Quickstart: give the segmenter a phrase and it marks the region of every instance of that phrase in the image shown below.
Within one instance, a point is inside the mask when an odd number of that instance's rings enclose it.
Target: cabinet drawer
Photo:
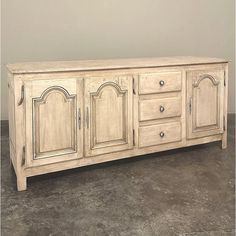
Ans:
[[[180,122],[173,122],[171,123],[161,124],[148,126],[142,127],[139,128],[139,147],[144,147],[156,145],[173,142],[180,141],[181,139],[181,126]]]
[[[139,94],[145,94],[160,93],[165,92],[180,91],[181,89],[181,72],[157,72],[159,73],[144,74],[140,75],[139,80]]]
[[[157,99],[141,100],[139,103],[139,119],[140,121],[144,121],[156,119],[174,117],[181,116],[181,98],[166,98],[164,99]]]

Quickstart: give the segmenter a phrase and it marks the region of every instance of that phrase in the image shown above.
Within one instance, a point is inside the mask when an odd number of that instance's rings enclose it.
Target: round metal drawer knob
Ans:
[[[160,132],[160,134],[159,134],[161,138],[163,138],[165,134],[163,133],[165,132]]]
[[[160,106],[160,112],[164,112],[165,108],[162,106]]]
[[[166,83],[162,80],[160,81],[159,82],[160,86],[162,86]]]

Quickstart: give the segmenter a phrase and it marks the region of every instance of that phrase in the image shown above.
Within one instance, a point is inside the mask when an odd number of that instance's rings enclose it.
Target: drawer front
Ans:
[[[182,86],[181,81],[181,72],[157,72],[159,73],[144,74],[140,75],[139,82],[139,94],[145,94],[160,93],[165,92],[180,91]]]
[[[181,141],[181,123],[179,122],[173,122],[171,123],[161,124],[148,126],[142,127],[139,128],[139,147],[144,147],[151,146],[168,143],[172,142]]]
[[[181,98],[166,98],[164,99],[159,99],[141,100],[139,103],[139,120],[142,121],[152,120],[157,119],[173,117],[181,116]]]

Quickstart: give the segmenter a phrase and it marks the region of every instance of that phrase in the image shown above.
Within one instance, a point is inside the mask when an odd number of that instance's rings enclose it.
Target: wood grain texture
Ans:
[[[24,82],[21,75],[15,75],[13,76],[14,84],[14,90],[15,98],[14,102],[15,112],[15,128],[16,126],[15,133],[15,160],[16,158],[15,167],[14,165],[17,178],[17,190],[20,191],[26,190],[27,186],[26,184],[27,182],[25,168],[25,154],[26,136],[26,132],[25,127],[26,129],[25,118],[25,103],[19,106],[18,104],[20,99],[22,96],[22,86],[24,86]]]
[[[153,125],[142,127],[139,128],[139,147],[144,147],[158,145],[165,143],[176,142],[181,140],[181,123],[179,122],[171,122],[169,123],[163,124]],[[160,135],[163,134],[163,137]]]
[[[139,101],[139,120],[141,121],[145,121],[150,120],[167,118],[172,117],[181,116],[181,98],[176,97],[178,98],[173,97],[175,98],[154,99],[144,100]]]
[[[10,165],[14,165],[13,166],[16,172],[17,169],[16,164],[17,161],[16,158],[16,126],[15,107],[15,101],[14,84],[13,75],[9,73],[8,76],[8,108],[9,126],[9,137],[10,155]]]
[[[34,123],[35,153],[35,158],[43,158],[49,154],[55,155],[55,152],[59,153],[66,149],[70,152],[76,151],[76,136],[77,132],[76,127],[76,115],[77,111],[76,104],[76,95],[71,95],[64,89],[59,86],[52,86],[43,92],[40,98],[33,98],[33,109]]]
[[[188,138],[202,137],[219,133],[223,133],[223,128],[224,90],[224,70],[218,69],[212,70],[192,71],[186,72],[189,78],[187,79],[188,83],[187,95],[189,102]]]
[[[139,83],[139,94],[146,94],[161,93],[175,91],[180,91],[181,89],[181,73],[182,72],[179,71],[175,72],[161,72],[157,73],[143,74],[140,76]]]
[[[7,67],[10,72],[14,74],[29,73],[37,73],[54,72],[77,71],[105,70],[118,69],[141,68],[161,67],[172,66],[195,65],[204,64],[227,63],[228,60],[217,58],[211,58],[193,57],[187,56],[189,57],[174,57],[152,58],[134,58],[106,60],[95,60],[73,61],[62,61],[40,62],[35,62],[8,64]]]
[[[78,119],[78,109],[82,109],[82,103],[81,99],[78,101],[77,97],[83,90],[77,90],[77,80],[73,79],[61,80],[40,81],[42,80],[28,81],[25,83],[26,91],[26,128],[27,132],[26,149],[26,166],[42,165],[46,163],[57,162],[63,160],[78,158],[82,156],[82,138],[80,134],[82,129],[78,129],[77,123]]]
[[[98,77],[86,79],[85,84],[85,99],[86,121],[85,137],[86,143],[86,156],[96,155],[100,154],[128,149],[132,148],[133,133],[132,108],[133,101],[132,94],[132,77],[116,75],[112,77]]]
[[[17,189],[21,191],[27,189],[27,177],[72,168],[156,152],[221,140],[223,149],[227,147],[227,101],[228,79],[228,65],[226,60],[203,58],[184,58],[134,59],[109,61],[52,63],[18,64],[10,67],[13,73],[9,73],[8,80],[10,131],[10,157],[17,176]],[[164,80],[164,85],[160,86],[160,80]]]

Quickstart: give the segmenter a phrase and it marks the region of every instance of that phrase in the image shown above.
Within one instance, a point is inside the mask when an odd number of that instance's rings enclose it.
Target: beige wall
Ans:
[[[5,64],[14,62],[29,61],[60,60],[87,59],[159,56],[189,55],[221,57],[233,60],[230,66],[229,111],[234,112],[234,4],[234,0],[106,0],[2,0],[2,86],[1,90],[2,112],[2,119],[7,119],[7,88]]]

